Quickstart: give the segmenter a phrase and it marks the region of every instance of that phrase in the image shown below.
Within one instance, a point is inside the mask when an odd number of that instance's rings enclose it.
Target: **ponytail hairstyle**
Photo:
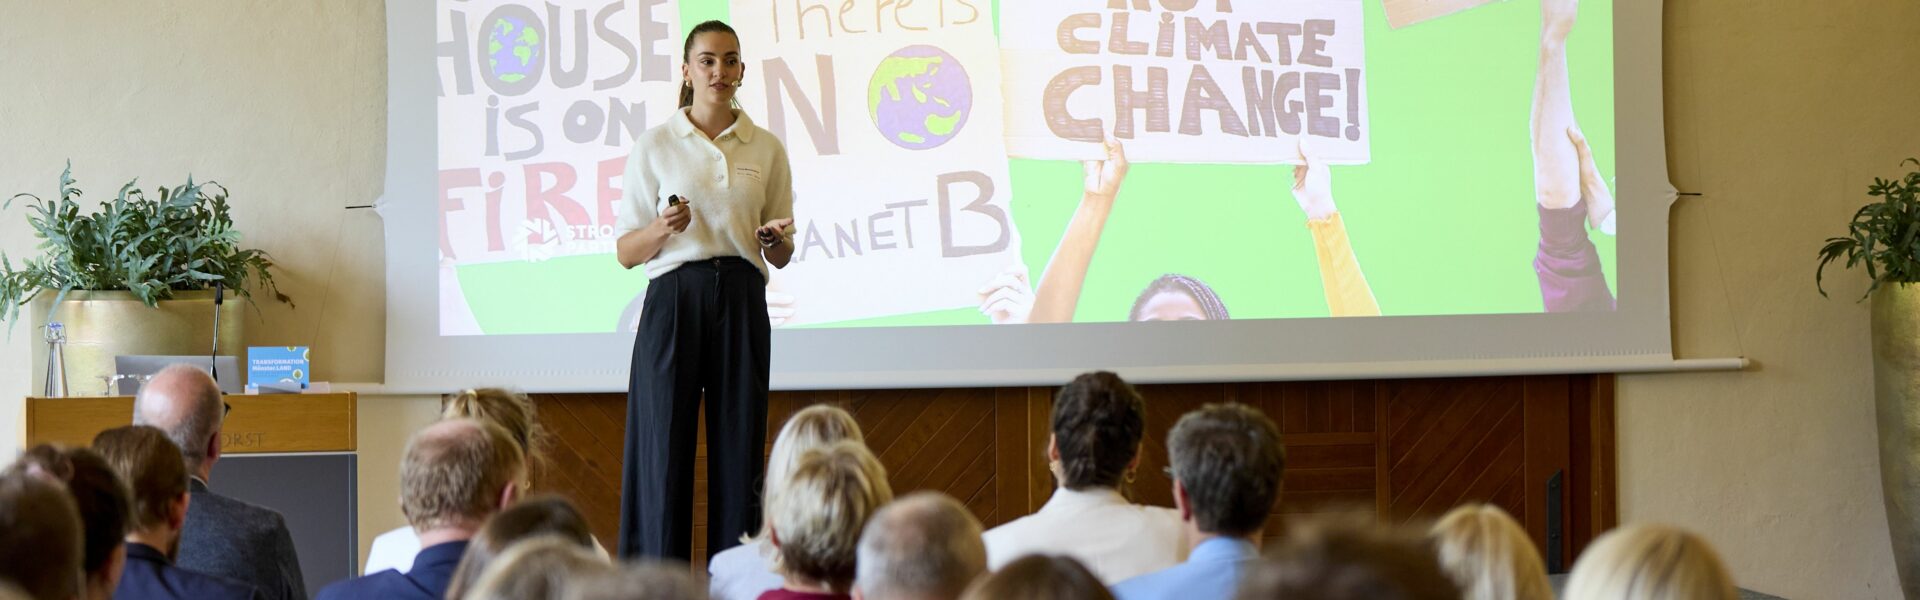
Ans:
[[[1052,405],[1050,427],[1060,457],[1062,485],[1068,490],[1083,490],[1091,488],[1119,488],[1139,450],[1144,431],[1145,400],[1134,387],[1112,372],[1099,371],[1081,374],[1057,392]]]
[[[536,409],[530,398],[522,393],[500,388],[466,389],[450,397],[443,408],[442,419],[471,419],[496,425],[506,431],[527,459],[529,473],[536,472],[536,466],[544,466],[545,458],[544,447],[547,441],[547,431],[538,423]]]
[[[689,62],[692,45],[698,36],[705,33],[723,33],[734,36],[738,41],[739,37],[735,30],[725,23],[718,20],[709,20],[696,25],[686,36],[683,47],[683,65]],[[683,80],[683,84],[679,90],[678,109],[684,109],[693,105],[694,91],[690,82]]]
[[[1226,320],[1230,318],[1227,310],[1219,296],[1208,285],[1194,278],[1177,274],[1166,274],[1153,281],[1137,298],[1129,314],[1129,321],[1139,321],[1149,300],[1164,292],[1174,292],[1183,293],[1194,299],[1208,320]]]

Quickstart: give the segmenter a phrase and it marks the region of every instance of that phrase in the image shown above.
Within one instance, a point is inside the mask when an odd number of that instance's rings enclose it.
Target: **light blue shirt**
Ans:
[[[1258,552],[1252,543],[1243,539],[1227,537],[1216,537],[1203,542],[1193,549],[1186,562],[1167,569],[1134,577],[1113,586],[1112,591],[1117,600],[1152,600],[1167,599],[1190,600],[1226,600],[1233,597],[1244,568],[1258,558]]]

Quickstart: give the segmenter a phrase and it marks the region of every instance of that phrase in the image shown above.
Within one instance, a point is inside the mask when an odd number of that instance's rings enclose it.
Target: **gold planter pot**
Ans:
[[[1920,285],[1887,284],[1874,291],[1871,300],[1871,327],[1877,424],[1883,497],[1898,575],[1907,598],[1920,598]]]
[[[68,396],[102,395],[107,392],[108,378],[116,373],[114,357],[125,355],[208,355],[212,347],[214,331],[214,293],[210,291],[175,292],[173,300],[160,301],[158,308],[150,308],[126,291],[71,291],[55,312],[53,303],[58,290],[43,290],[30,305],[31,332],[16,331],[14,335],[31,334],[33,351],[32,395],[44,392],[48,347],[41,335],[49,319],[63,323],[67,338],[63,354]],[[244,357],[243,335],[244,301],[231,294],[220,310],[219,354]]]

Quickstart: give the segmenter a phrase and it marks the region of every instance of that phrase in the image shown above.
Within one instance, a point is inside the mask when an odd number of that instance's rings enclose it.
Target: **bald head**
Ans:
[[[223,402],[218,384],[208,373],[188,364],[175,364],[163,369],[142,386],[135,402],[133,424],[150,426],[160,429],[180,448],[189,472],[204,477],[220,454],[218,435],[223,424]]]
[[[883,508],[867,524],[858,546],[856,587],[865,600],[949,600],[959,597],[973,579],[986,571],[987,561],[980,522],[954,498],[938,492],[923,491],[911,494]]]
[[[452,419],[435,423],[415,434],[407,446],[401,465],[401,497],[403,513],[417,532],[448,527],[476,528],[511,499],[524,473],[525,459],[519,447],[505,430],[497,425],[469,419]]]

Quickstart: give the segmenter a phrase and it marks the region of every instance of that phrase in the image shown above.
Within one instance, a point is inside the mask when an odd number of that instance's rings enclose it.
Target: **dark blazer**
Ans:
[[[417,554],[410,571],[404,574],[392,569],[334,583],[322,589],[317,596],[317,600],[348,600],[362,598],[425,600],[440,600],[445,597],[453,575],[468,545],[467,540],[443,543],[424,548]]]
[[[260,591],[265,600],[307,600],[307,594],[295,547],[282,515],[276,511],[212,493],[203,481],[195,477],[191,482],[191,500],[175,565],[183,569],[224,577],[251,585]]]
[[[125,567],[113,597],[123,600],[173,599],[204,600],[260,600],[261,596],[254,588],[233,580],[194,572],[174,567],[161,551],[145,544],[127,543]]]

